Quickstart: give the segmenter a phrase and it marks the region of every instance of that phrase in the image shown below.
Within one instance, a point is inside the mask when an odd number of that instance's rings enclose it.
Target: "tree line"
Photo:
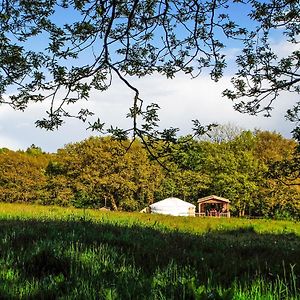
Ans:
[[[300,218],[300,178],[286,178],[284,166],[294,159],[298,145],[294,140],[286,139],[276,132],[234,130],[224,125],[213,131],[208,139],[195,139],[190,136],[182,137],[172,145],[168,153],[160,156],[160,164],[149,153],[140,141],[117,141],[110,137],[92,137],[80,142],[69,144],[55,153],[45,153],[40,148],[33,145],[25,151],[14,151],[4,148],[0,149],[0,202],[20,202],[67,206],[100,208],[105,207],[115,210],[138,211],[152,203],[171,196],[178,197],[195,204],[198,198],[213,194],[230,199],[232,214],[238,216],[245,215],[284,218]],[[155,148],[159,151],[159,145]]]

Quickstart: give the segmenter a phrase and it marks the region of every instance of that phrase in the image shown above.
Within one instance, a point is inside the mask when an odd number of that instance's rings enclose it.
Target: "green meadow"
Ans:
[[[253,220],[233,218],[229,219],[178,217],[119,212],[112,212],[20,204],[0,204],[0,299],[300,299],[300,223],[291,221]]]

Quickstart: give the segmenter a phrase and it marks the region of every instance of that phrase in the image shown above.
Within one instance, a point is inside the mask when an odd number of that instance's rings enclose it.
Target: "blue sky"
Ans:
[[[257,129],[277,131],[289,138],[293,126],[283,118],[285,113],[296,101],[296,95],[286,93],[281,95],[276,101],[274,110],[271,118],[248,116],[234,111],[232,102],[221,96],[222,91],[230,85],[230,80],[234,58],[239,51],[238,43],[231,43],[225,51],[229,59],[230,67],[226,70],[224,78],[217,83],[211,81],[206,71],[197,78],[192,80],[186,76],[179,74],[174,80],[169,80],[158,75],[154,75],[140,79],[134,78],[130,79],[133,84],[140,89],[142,98],[146,105],[156,101],[161,107],[160,116],[162,128],[171,126],[180,128],[182,135],[190,133],[192,126],[191,119],[198,119],[202,124],[217,123],[223,124],[232,123],[246,129]],[[88,137],[93,133],[84,129],[88,126],[77,120],[70,119],[57,131],[50,132],[35,127],[34,122],[43,116],[48,107],[44,104],[33,104],[24,113],[14,111],[8,106],[0,105],[0,147],[7,147],[15,150],[20,149],[27,149],[32,143],[46,151],[53,152],[71,142],[76,142]],[[108,126],[112,125],[127,128],[132,127],[130,120],[125,118],[129,108],[132,104],[133,94],[123,83],[116,79],[108,92],[92,92],[88,102],[82,102],[80,106],[76,105],[70,109],[77,113],[81,107],[86,107],[95,112],[95,118],[100,117]],[[276,34],[274,38],[274,46],[278,54],[283,56],[293,49]],[[246,13],[240,11],[240,6],[236,6],[231,12],[237,19],[242,20],[248,25],[242,15]],[[71,12],[59,14],[59,22],[66,20],[74,21],[75,15]],[[38,46],[36,42],[30,45],[35,48],[41,46],[46,47],[44,38],[40,38]]]

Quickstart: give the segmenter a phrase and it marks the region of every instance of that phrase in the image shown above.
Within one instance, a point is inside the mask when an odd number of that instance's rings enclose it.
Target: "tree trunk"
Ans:
[[[116,210],[117,212],[118,208],[116,204],[115,200],[112,196],[110,199],[111,201],[112,208],[115,212]]]

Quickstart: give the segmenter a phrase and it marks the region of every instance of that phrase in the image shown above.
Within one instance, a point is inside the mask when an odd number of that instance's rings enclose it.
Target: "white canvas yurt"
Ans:
[[[196,206],[190,203],[184,201],[178,198],[175,198],[171,197],[158,202],[154,203],[150,205],[151,213],[155,213],[162,214],[177,216],[195,216],[195,210]]]

